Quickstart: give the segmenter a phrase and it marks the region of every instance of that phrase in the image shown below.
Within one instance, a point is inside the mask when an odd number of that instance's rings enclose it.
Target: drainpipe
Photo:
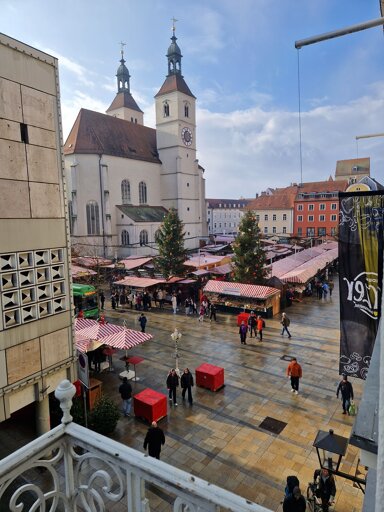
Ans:
[[[102,230],[103,252],[103,257],[106,258],[106,253],[105,234],[105,228],[104,207],[104,189],[103,185],[102,168],[101,159],[102,161],[102,154],[99,154],[99,182],[100,188],[101,208]]]

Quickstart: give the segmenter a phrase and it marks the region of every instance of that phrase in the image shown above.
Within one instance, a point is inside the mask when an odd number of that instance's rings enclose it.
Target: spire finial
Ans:
[[[172,27],[173,37],[175,37],[175,32],[176,28],[175,24],[178,20],[174,17],[172,18],[171,19],[172,23]]]
[[[124,59],[124,46],[126,46],[126,43],[122,42],[120,42],[121,48],[121,58]]]

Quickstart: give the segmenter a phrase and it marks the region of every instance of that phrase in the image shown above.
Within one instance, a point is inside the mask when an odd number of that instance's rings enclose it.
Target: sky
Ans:
[[[155,128],[154,95],[159,91],[167,73],[166,53],[170,43],[172,18],[176,18],[176,34],[182,54],[182,72],[186,82],[197,99],[197,158],[205,170],[206,198],[250,198],[269,187],[284,187],[294,182],[323,180],[334,174],[337,160],[371,157],[371,176],[384,184],[384,136],[356,140],[356,136],[384,133],[384,36],[382,26],[304,47],[300,50],[295,50],[295,41],[381,17],[378,0],[152,0],[0,0],[0,32],[59,58],[61,101],[64,141],[67,136],[81,107],[105,113],[116,93],[116,73],[120,57],[120,41],[126,43],[124,57],[131,76],[131,93],[144,113],[144,124]],[[300,141],[299,119],[301,123],[301,146]]]

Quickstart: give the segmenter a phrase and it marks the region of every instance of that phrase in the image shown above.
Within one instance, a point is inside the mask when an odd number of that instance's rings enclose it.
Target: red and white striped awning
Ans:
[[[240,283],[220,281],[215,280],[211,280],[207,282],[203,292],[209,292],[218,293],[224,295],[230,295],[253,298],[260,299],[264,299],[272,296],[280,292],[278,289],[266,286],[246,284]]]
[[[148,278],[132,277],[130,276],[118,281],[114,281],[114,285],[124,286],[128,286],[134,288],[146,288],[167,282],[163,279],[154,279]]]
[[[104,338],[103,339],[103,343],[109,346],[114,348],[123,350],[127,350],[152,339],[153,337],[152,335],[129,329],[124,328],[124,330],[118,333],[113,334]]]

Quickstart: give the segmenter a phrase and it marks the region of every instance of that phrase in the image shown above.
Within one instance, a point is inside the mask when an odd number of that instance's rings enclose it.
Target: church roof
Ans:
[[[156,140],[156,130],[145,126],[134,123],[108,115],[85,109],[81,109],[68,137],[64,145],[64,154],[102,154],[119,157],[146,161],[156,163],[161,163],[158,154]]]
[[[172,74],[167,76],[162,86],[159,91],[156,95],[155,98],[162,95],[172,93],[170,92],[178,91],[183,93],[194,98],[195,97],[190,90],[183,77],[179,74]]]
[[[139,112],[143,112],[138,106],[136,102],[129,91],[123,91],[117,93],[113,101],[110,106],[107,110],[107,112],[120,108],[125,107]]]
[[[117,205],[117,208],[125,215],[131,219],[135,222],[163,222],[167,211],[164,207],[160,206],[154,206],[142,205],[138,206],[128,205]]]

